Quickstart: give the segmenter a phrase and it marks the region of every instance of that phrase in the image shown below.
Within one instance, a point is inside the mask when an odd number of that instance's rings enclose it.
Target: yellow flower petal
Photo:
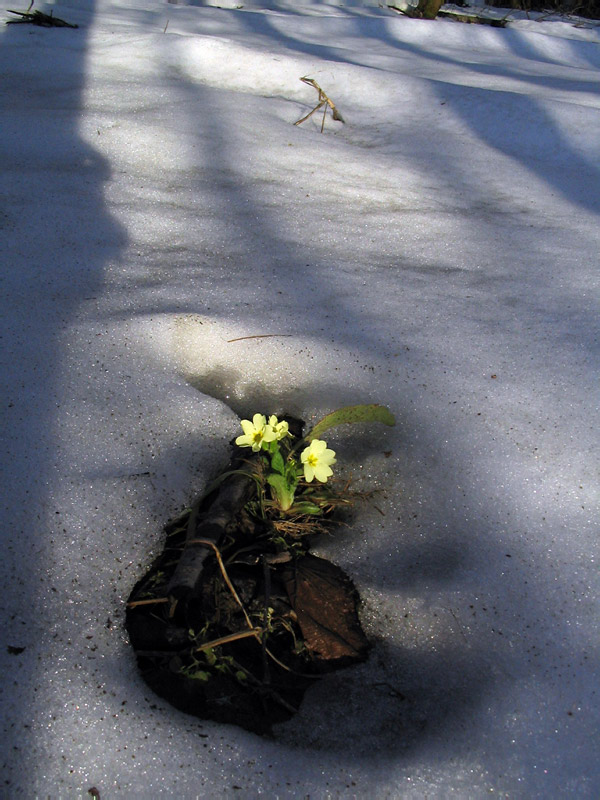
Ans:
[[[260,451],[263,441],[267,443],[275,439],[276,435],[271,426],[266,424],[266,419],[264,415],[260,414],[255,414],[252,420],[241,420],[241,426],[245,434],[236,438],[236,445],[243,447],[251,447],[254,453]]]
[[[325,482],[333,473],[329,465],[336,463],[335,452],[327,448],[326,442],[314,439],[310,444],[301,454],[301,462],[303,463],[305,480],[310,483],[315,478],[321,482]]]

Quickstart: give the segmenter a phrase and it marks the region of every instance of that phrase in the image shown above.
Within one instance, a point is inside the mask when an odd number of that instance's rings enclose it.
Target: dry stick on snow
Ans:
[[[323,117],[321,125],[321,134],[324,129],[327,107],[331,109],[334,120],[344,123],[345,121],[333,102],[316,82],[312,79],[305,76],[299,79],[304,83],[311,86],[317,90],[318,94],[318,104],[309,113],[293,124],[298,125],[304,122],[314,113],[323,107]]]
[[[239,337],[226,341],[229,343],[245,340],[252,339],[273,338],[276,337],[291,338],[292,334],[262,334],[260,335],[251,335]]]

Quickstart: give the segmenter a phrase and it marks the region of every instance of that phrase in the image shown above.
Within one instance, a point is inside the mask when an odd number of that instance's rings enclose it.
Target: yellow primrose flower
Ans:
[[[336,463],[335,454],[333,450],[327,449],[327,445],[325,441],[314,439],[307,448],[305,448],[301,454],[301,461],[304,466],[304,475],[307,482],[311,482],[315,478],[321,482],[326,482],[333,472],[329,465]]]
[[[241,447],[252,447],[253,452],[259,452],[263,442],[268,443],[276,439],[276,435],[271,425],[267,424],[265,416],[261,414],[255,414],[252,421],[246,420],[241,420],[241,426],[245,434],[236,438],[235,443]]]
[[[275,437],[278,441],[289,435],[289,426],[287,421],[283,421],[279,422],[276,416],[272,415],[269,419],[268,425],[272,428],[275,434]]]

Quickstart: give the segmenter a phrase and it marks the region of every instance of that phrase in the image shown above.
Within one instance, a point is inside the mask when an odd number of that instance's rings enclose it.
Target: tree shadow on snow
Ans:
[[[473,588],[473,574],[483,566],[469,543],[487,532],[484,521],[466,530],[457,519],[444,534],[419,546],[411,537],[420,537],[418,525],[410,516],[398,523],[402,554],[390,554],[373,538],[370,548],[371,571],[361,572],[360,562],[354,565],[361,584],[410,607],[422,605],[420,628],[428,621],[433,629],[428,647],[411,638],[411,619],[391,637],[385,627],[385,607],[371,610],[376,621],[370,631],[376,644],[368,664],[330,677],[316,686],[297,718],[278,734],[278,741],[299,747],[348,752],[357,761],[371,758],[364,741],[385,755],[422,747],[442,734],[465,731],[475,713],[504,680],[491,666],[495,659],[510,667],[514,662],[509,641],[489,647],[489,626],[485,623],[469,632],[463,631],[451,612],[426,606],[434,588],[467,593]],[[325,258],[327,249],[310,241],[302,245],[290,241],[275,206],[268,206],[239,172],[240,156],[234,121],[225,117],[216,91],[171,78],[168,90],[178,93],[188,116],[188,129],[179,133],[194,139],[211,178],[211,215],[224,220],[225,232],[220,247],[235,249],[235,257],[229,261],[224,295],[244,297],[248,285],[263,281],[266,288],[260,307],[239,307],[236,322],[246,322],[253,329],[269,320],[276,306],[301,289],[307,299],[305,327],[313,337],[356,351],[362,359],[381,358],[381,346],[391,322],[374,309],[362,331],[354,325],[352,289],[347,300],[333,284]],[[80,293],[71,294],[72,270],[64,270],[62,307],[67,323],[82,295],[91,296],[101,284],[100,267],[124,247],[122,233],[106,213],[100,189],[108,174],[106,165],[78,139],[75,107],[66,133],[72,146],[100,164],[85,188],[86,212],[95,217],[95,229],[104,246],[94,246],[91,261],[86,236],[78,232],[81,220],[76,210],[63,214],[58,231],[69,241],[74,258],[87,264]],[[57,350],[44,351],[49,373],[39,387],[43,402],[25,457],[30,458],[51,446],[53,376],[60,362]],[[395,408],[407,430],[417,430],[425,436],[406,457],[405,473],[418,469],[418,457],[433,458],[426,434],[429,421],[409,408],[408,391]],[[232,317],[225,300],[208,310],[200,293],[177,303],[167,301],[168,285],[151,310],[161,314],[183,309],[216,317]],[[444,470],[467,471],[468,464],[452,464],[453,453],[428,479],[433,500],[428,519],[444,519],[453,497],[439,498],[440,486],[450,486]],[[195,386],[228,403],[227,384],[236,380],[235,370],[207,367]],[[293,400],[287,395],[252,388],[232,405],[238,413],[249,412],[251,404],[272,402],[284,406]],[[331,323],[313,324],[335,305],[336,321],[346,316],[351,323],[344,330]],[[463,504],[486,514],[485,501],[473,486]],[[315,384],[312,388],[321,399],[338,395],[340,383]],[[35,344],[55,334],[54,305],[39,307],[51,321]],[[427,275],[428,283],[438,282],[440,303],[449,284],[442,264],[437,275]],[[487,544],[487,555],[501,563],[506,556],[500,543],[493,540]],[[525,618],[532,621],[544,615],[543,605],[530,598]],[[28,342],[14,356],[25,360],[35,357]],[[348,402],[371,401],[349,386]],[[207,192],[201,171],[192,180],[199,192]],[[436,381],[424,360],[421,368],[424,379]],[[263,254],[261,275],[255,266],[259,250]],[[41,140],[33,139],[32,154],[41,151]],[[165,465],[174,461],[177,454],[164,454]],[[559,642],[564,632],[556,621],[556,637]],[[402,320],[398,321],[398,339],[403,340]],[[197,214],[198,231],[202,233],[203,218]],[[230,177],[219,185],[218,172]],[[156,280],[169,280],[165,270]],[[37,248],[48,250],[38,238]],[[268,291],[276,285],[281,295]],[[43,502],[43,491],[38,489],[38,500]],[[191,133],[201,120],[197,134]],[[21,494],[14,503],[24,502]],[[446,617],[438,624],[441,611]]]
[[[64,600],[52,583],[61,581],[55,558],[55,544],[61,551],[70,535],[59,523],[65,508],[57,508],[52,493],[58,440],[56,428],[64,387],[60,378],[65,356],[63,337],[73,323],[81,302],[90,302],[102,287],[104,266],[126,245],[124,231],[107,211],[102,188],[111,176],[108,163],[80,134],[82,98],[86,77],[86,23],[75,29],[44,29],[22,24],[7,26],[0,38],[0,63],[3,73],[19,78],[14,84],[5,79],[2,92],[6,104],[2,114],[2,193],[9,199],[0,216],[4,253],[2,269],[4,305],[0,323],[4,362],[4,391],[2,476],[4,515],[2,579],[4,590],[0,666],[8,688],[1,705],[4,794],[10,796],[24,774],[30,781],[44,767],[37,732],[47,725],[47,713],[35,699],[48,697],[44,687],[58,665],[49,663],[44,641],[65,613]],[[27,54],[34,41],[35,61],[19,63],[21,42]],[[78,11],[94,12],[94,0],[81,0]],[[64,649],[67,661],[70,643],[53,644]]]
[[[332,747],[343,748],[349,733],[357,737],[365,725],[377,739],[381,719],[385,730],[378,740],[382,752],[424,745],[442,731],[465,729],[471,716],[499,686],[502,680],[492,665],[495,659],[509,666],[515,662],[510,643],[502,641],[489,648],[490,626],[485,622],[465,640],[450,612],[446,620],[453,636],[434,634],[430,649],[381,643],[376,646],[374,676],[367,665],[354,672],[333,677],[338,694],[325,718],[319,716],[320,701],[306,707],[307,723],[298,722],[296,741],[312,741],[321,748],[328,740]],[[233,258],[228,261],[227,296],[244,298],[248,285],[264,284],[265,289],[261,304],[237,308],[236,323],[246,322],[249,332],[264,330],[264,324],[281,299],[268,289],[276,286],[283,297],[297,293],[299,280],[305,299],[307,325],[314,317],[320,319],[325,307],[335,306],[338,319],[345,315],[345,299],[335,291],[326,266],[309,268],[307,264],[323,263],[323,252],[308,238],[304,247],[290,242],[274,208],[259,197],[257,188],[239,173],[240,156],[234,123],[223,114],[217,91],[173,80],[169,91],[178,92],[190,118],[190,131],[202,120],[197,133],[188,133],[204,156],[203,161],[211,171],[212,214],[223,218],[231,235]],[[368,581],[372,588],[396,593],[400,588],[426,604],[430,587],[443,579],[445,586],[459,591],[478,591],[471,576],[485,566],[469,552],[469,542],[488,532],[484,523],[465,530],[460,527],[425,553],[410,548],[400,557],[378,552],[376,537],[372,546],[371,563],[384,563],[386,576],[395,571],[397,584],[375,571]],[[389,319],[378,320],[376,310],[372,312],[372,324],[334,331],[331,326],[308,326],[311,335],[360,353],[367,362],[372,353],[379,358]],[[227,382],[236,378],[230,371],[208,369],[195,385],[226,400]],[[406,408],[408,394],[399,400],[404,426],[426,432],[429,422]],[[202,314],[233,317],[225,305],[205,311],[202,299],[194,299],[188,308]],[[464,504],[484,517],[489,511],[474,487]],[[429,476],[432,495],[450,482],[442,468]],[[542,604],[528,596],[526,618],[532,621],[545,616]],[[506,556],[499,541],[487,543],[487,555],[502,565]],[[470,466],[453,462],[457,457],[452,453],[442,465],[453,477]],[[447,275],[438,274],[440,304],[447,289]],[[439,500],[432,500],[432,516],[447,513]],[[316,699],[332,694],[325,683],[314,691]],[[426,436],[414,453],[430,455]],[[511,596],[497,586],[485,591],[499,591],[510,606]],[[207,191],[200,172],[196,179],[199,191]],[[350,714],[344,697],[351,696],[355,714]],[[253,393],[251,400],[267,402],[265,394]],[[423,378],[436,380],[423,365]],[[198,231],[202,231],[202,215],[197,216]],[[228,176],[219,186],[218,172]],[[252,150],[241,154],[251,161]],[[259,250],[261,267],[255,267]],[[402,341],[402,324],[399,320],[399,336]],[[351,305],[346,316],[353,318]],[[515,606],[523,599],[516,595]],[[238,180],[231,179],[238,169]]]
[[[538,101],[527,93],[528,86],[559,91],[583,92],[598,95],[598,86],[595,80],[575,80],[548,75],[527,74],[517,69],[511,69],[508,57],[501,66],[469,62],[468,69],[477,75],[489,75],[490,79],[509,78],[524,87],[524,93],[454,85],[451,68],[464,69],[465,63],[451,56],[428,51],[414,43],[393,36],[394,23],[403,23],[397,20],[356,18],[348,15],[346,38],[354,28],[357,40],[369,35],[394,49],[426,59],[439,65],[439,78],[427,77],[444,103],[465,121],[482,142],[508,155],[575,204],[587,210],[597,212],[600,207],[597,189],[600,179],[600,167],[573,150],[557,123]],[[248,31],[263,36],[271,36],[291,51],[343,64],[362,65],[360,59],[352,56],[347,48],[336,47],[334,43],[308,42],[299,37],[292,36],[275,27],[269,15],[248,13],[241,16]],[[553,59],[535,51],[518,31],[493,31],[490,35],[498,38],[518,56],[552,64],[556,63]],[[498,128],[497,119],[505,105],[510,119],[514,119],[515,134],[507,133],[505,123]],[[590,43],[576,53],[586,51],[592,67],[598,67],[597,45]],[[432,26],[457,24],[438,20],[426,23]],[[524,130],[526,134],[525,141],[519,132]]]

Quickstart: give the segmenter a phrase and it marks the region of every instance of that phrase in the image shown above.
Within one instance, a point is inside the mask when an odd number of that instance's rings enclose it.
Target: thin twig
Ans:
[[[331,109],[333,119],[344,123],[345,121],[333,102],[322,89],[315,80],[305,76],[299,79],[306,84],[312,86],[318,93],[318,101],[316,106],[307,114],[293,124],[299,125],[305,121],[317,111],[323,108],[323,117],[321,127],[321,134],[324,129],[327,107]]]
[[[247,614],[246,610],[229,578],[219,550],[215,544],[209,540],[201,539],[194,539],[189,544],[202,544],[210,547],[213,549],[223,577],[232,595],[242,611],[248,625],[249,630],[244,636],[253,636],[262,646],[262,638],[264,634],[264,629],[255,627]],[[308,674],[299,673],[288,667],[278,659],[274,655],[266,646],[264,649],[266,653],[275,663],[288,672],[310,678],[319,677]],[[242,638],[239,634],[235,634],[236,638]]]
[[[194,648],[193,647],[193,652],[199,652],[214,648],[240,639],[252,637],[259,637],[266,630],[262,628],[252,628],[254,629],[239,632],[227,635],[210,641]]]
[[[251,683],[252,683],[260,689],[266,691],[269,697],[286,709],[294,714],[298,712],[298,709],[288,703],[271,687],[266,687],[244,666],[232,659],[233,666],[244,672]]]
[[[233,585],[230,580],[223,561],[218,547],[212,541],[205,539],[194,539],[189,542],[189,544],[200,544],[211,547],[214,552],[224,580],[233,597],[243,613],[246,621],[249,628],[254,630],[254,625],[251,620]],[[260,637],[256,634],[254,634],[259,641],[260,641]]]
[[[171,602],[169,598],[155,598],[153,599],[149,599],[133,601],[127,603],[126,608],[132,608],[154,604],[159,604]]]
[[[270,567],[264,555],[262,559],[263,566],[264,588],[263,624],[264,630],[262,638],[263,683],[265,685],[270,685],[270,680],[269,663],[267,657],[267,634],[269,623],[269,605],[271,589],[271,582]]]
[[[307,114],[299,120],[294,123],[295,125],[299,125],[305,121],[312,116],[312,114],[319,110],[324,105],[325,105],[324,101],[320,103]]]
[[[282,337],[291,338],[293,334],[265,334],[261,335],[252,335],[234,338],[234,339],[227,340],[227,343],[237,342],[238,341],[250,339],[257,339],[278,337]]]
[[[463,630],[463,627],[457,618],[456,614],[455,613],[452,608],[447,609],[449,610],[452,616],[457,624],[459,631],[460,634],[465,642],[466,643],[468,644],[468,641]]]

